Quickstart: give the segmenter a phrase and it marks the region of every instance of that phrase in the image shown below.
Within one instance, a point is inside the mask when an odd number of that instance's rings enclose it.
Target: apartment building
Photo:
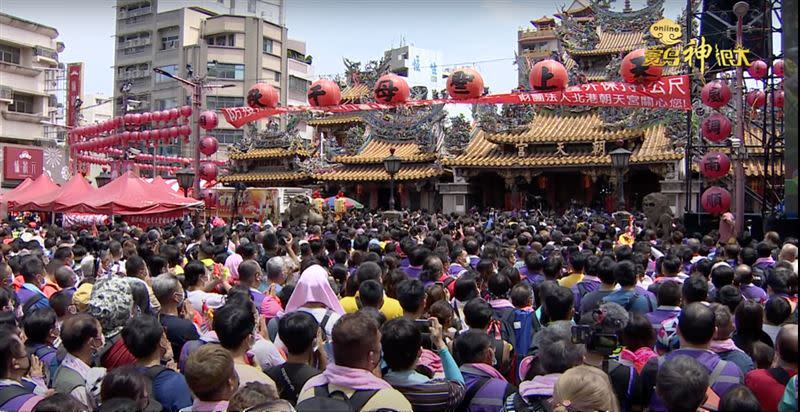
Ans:
[[[0,142],[40,145],[55,142],[56,135],[49,126],[63,123],[63,97],[54,92],[58,89],[63,92],[65,75],[64,66],[59,63],[58,55],[64,48],[64,44],[56,40],[59,34],[55,28],[2,13],[0,13],[0,117]]]
[[[422,98],[431,98],[434,91],[440,91],[445,89],[446,85],[443,79],[442,56],[441,52],[424,49],[409,45],[406,45],[384,51],[384,57],[389,61],[389,71],[406,78],[409,86],[413,91],[415,87],[424,88],[425,96],[419,96]],[[420,89],[420,94],[423,90],[424,89]]]
[[[0,157],[0,191],[13,187],[26,178],[36,177],[45,172],[52,172],[47,167],[63,162],[63,153],[55,146],[64,139],[64,112],[65,72],[64,65],[60,63],[58,54],[64,50],[64,44],[56,40],[60,34],[55,28],[0,12],[0,146],[2,150]],[[60,175],[60,170],[53,175]]]
[[[185,2],[150,0],[117,0],[114,114],[119,115],[126,111],[140,111],[161,110],[188,104],[191,93],[170,77],[154,73],[154,67],[184,78],[197,76],[206,78],[209,85],[223,85],[227,87],[207,89],[204,99],[205,108],[216,110],[225,107],[244,106],[247,92],[255,82],[269,83],[279,90],[282,104],[304,104],[306,91],[313,71],[305,55],[305,44],[301,41],[289,39],[285,27],[280,25],[282,8],[280,1],[199,1]],[[227,146],[242,138],[245,130],[233,128],[220,117],[220,126],[209,133],[217,138],[221,145],[220,156],[225,156]],[[189,154],[191,148],[179,146],[159,148],[162,154]]]

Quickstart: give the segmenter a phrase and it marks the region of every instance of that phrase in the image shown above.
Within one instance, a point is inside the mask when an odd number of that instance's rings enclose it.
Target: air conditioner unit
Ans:
[[[14,92],[12,91],[14,90],[9,87],[5,86],[0,86],[0,101],[2,101],[6,102],[10,104],[13,103],[13,96]]]

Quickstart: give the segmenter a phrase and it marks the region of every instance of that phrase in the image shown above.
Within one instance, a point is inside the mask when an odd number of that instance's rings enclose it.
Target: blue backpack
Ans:
[[[515,309],[509,312],[508,317],[513,329],[513,339],[512,343],[515,351],[515,370],[517,370],[523,358],[531,354],[531,350],[533,345],[533,336],[541,330],[541,324],[536,316],[535,311],[527,311],[520,309]]]

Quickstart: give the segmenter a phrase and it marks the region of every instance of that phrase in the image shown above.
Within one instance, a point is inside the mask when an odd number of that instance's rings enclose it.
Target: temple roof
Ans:
[[[334,157],[333,161],[338,163],[353,164],[359,164],[382,163],[384,159],[390,155],[390,149],[394,148],[396,156],[400,157],[403,162],[428,162],[436,159],[436,153],[426,153],[422,151],[417,143],[412,142],[392,143],[376,139],[370,139],[357,155],[344,155]]]
[[[372,91],[366,84],[362,83],[346,87],[341,94],[341,102],[350,102],[361,99],[369,95]]]
[[[513,153],[504,152],[501,145],[490,142],[487,138],[487,133],[480,130],[468,145],[464,153],[456,157],[442,160],[443,164],[449,166],[482,168],[503,167],[507,168],[566,167],[597,166],[611,166],[610,156],[606,153],[598,153],[590,152],[575,154],[539,153],[523,156]],[[655,125],[638,131],[643,134],[643,142],[634,149],[630,160],[631,164],[638,164],[657,163],[681,159],[683,154],[673,152],[664,125]]]
[[[300,156],[308,157],[310,154],[306,149],[300,149],[292,150],[284,148],[262,148],[260,149],[254,149],[244,152],[230,154],[229,158],[232,160],[241,160],[264,159],[272,159],[276,158]]]
[[[306,173],[286,171],[266,171],[264,172],[236,173],[220,177],[219,181],[222,183],[245,182],[270,182],[303,180],[309,177]]]
[[[613,141],[640,136],[645,132],[641,129],[622,129],[614,131],[606,130],[603,120],[596,111],[573,115],[561,115],[552,113],[535,115],[532,122],[528,124],[527,130],[517,132],[495,133],[487,133],[484,138],[492,143],[505,144],[512,144],[525,143],[529,144],[563,142]]]
[[[310,120],[306,123],[310,126],[318,126],[339,125],[353,123],[358,123],[363,121],[360,115],[354,114],[344,114],[340,115],[333,115],[325,118],[315,119]]]
[[[596,46],[591,49],[583,50],[571,50],[570,53],[574,56],[591,56],[627,52],[647,46],[644,37],[645,33],[641,32],[606,32],[602,31],[598,33],[599,41]]]
[[[543,16],[543,17],[536,19],[530,20],[531,23],[536,26],[536,25],[543,24],[551,24],[555,23],[555,19],[553,17],[547,16]]]
[[[331,172],[314,174],[314,178],[323,181],[390,181],[390,176],[384,169],[383,165],[344,165],[344,166]],[[395,180],[401,181],[416,180],[422,180],[438,176],[444,173],[442,169],[436,166],[429,164],[403,164],[398,172],[395,176]]]

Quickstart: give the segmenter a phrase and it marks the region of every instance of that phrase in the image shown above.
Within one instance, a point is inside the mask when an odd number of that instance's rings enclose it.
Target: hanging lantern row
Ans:
[[[720,80],[715,80],[704,85],[701,91],[701,100],[703,104],[712,108],[718,109],[727,105],[731,98],[731,90],[727,83]]]
[[[103,137],[97,137],[87,141],[75,143],[71,145],[72,150],[83,151],[96,150],[118,145],[126,145],[130,142],[139,142],[158,141],[160,140],[167,144],[171,139],[182,137],[187,140],[191,133],[191,128],[187,125],[175,126],[167,128],[138,131],[126,131],[116,134]]]
[[[157,126],[160,122],[163,126],[170,122],[175,123],[181,118],[186,118],[190,117],[193,111],[191,106],[184,106],[182,107],[159,111],[139,113],[130,113],[101,122],[94,124],[75,128],[69,132],[69,143],[78,142],[80,138],[89,138],[97,136],[104,133],[109,133],[124,126],[132,125],[137,126],[151,124]]]
[[[199,151],[206,156],[210,156],[217,152],[218,148],[218,141],[215,137],[211,136],[205,136],[200,140],[199,145]]]

